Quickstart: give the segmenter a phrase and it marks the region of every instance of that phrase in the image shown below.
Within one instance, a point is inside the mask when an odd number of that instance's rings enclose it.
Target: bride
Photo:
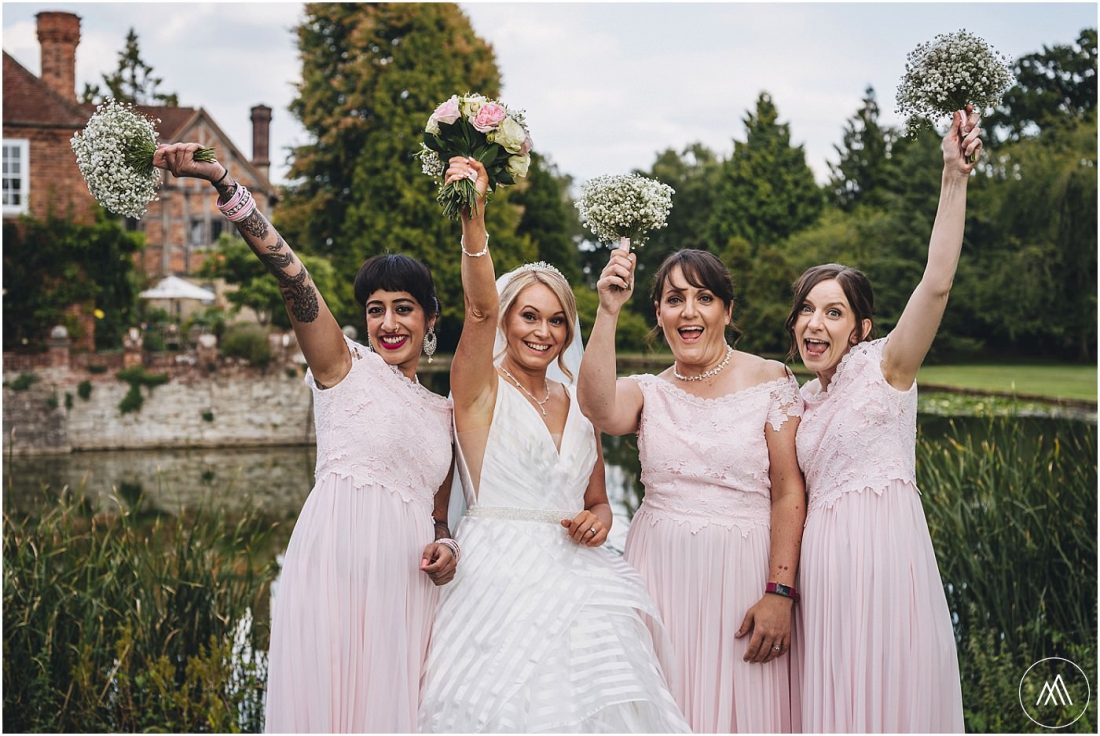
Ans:
[[[547,379],[548,367],[555,366],[571,383],[580,357],[575,300],[563,275],[547,263],[527,264],[495,282],[484,218],[488,175],[476,159],[451,158],[446,181],[474,179],[480,198],[476,214],[463,217],[461,272],[466,304],[465,323],[450,371],[459,462],[468,511],[456,535],[464,551],[454,581],[444,589],[437,611],[421,691],[418,725],[424,732],[685,732],[689,731],[665,684],[644,617],[658,615],[637,573],[617,556],[602,547],[613,521],[605,490],[602,454],[597,433],[578,407],[573,387]],[[575,342],[575,363],[569,367],[563,354]]]

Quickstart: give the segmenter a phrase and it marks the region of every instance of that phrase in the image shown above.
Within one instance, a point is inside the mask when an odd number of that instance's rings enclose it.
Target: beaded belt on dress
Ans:
[[[575,516],[576,512],[551,509],[533,509],[510,507],[477,505],[466,510],[466,515],[475,517],[507,520],[558,523],[563,519],[571,519]]]

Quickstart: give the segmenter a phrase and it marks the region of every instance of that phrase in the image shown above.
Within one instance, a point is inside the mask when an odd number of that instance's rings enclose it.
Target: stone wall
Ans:
[[[305,444],[315,441],[311,390],[304,384],[300,368],[280,367],[264,371],[228,365],[211,373],[201,369],[172,372],[169,382],[154,388],[140,387],[145,400],[140,410],[122,415],[118,406],[131,387],[110,373],[96,375],[66,368],[36,371],[39,380],[25,390],[14,390],[10,385],[18,375],[6,371],[3,392],[3,450],[5,454],[62,453],[79,450],[134,449],[177,447],[236,447]],[[92,389],[87,400],[79,398],[78,385],[87,379]]]

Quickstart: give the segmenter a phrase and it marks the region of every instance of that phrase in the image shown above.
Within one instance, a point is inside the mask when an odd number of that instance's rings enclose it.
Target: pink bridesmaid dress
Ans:
[[[785,655],[763,665],[742,661],[751,637],[734,638],[747,610],[763,596],[768,574],[771,512],[769,466],[766,432],[779,429],[789,417],[800,415],[802,404],[795,379],[790,375],[713,399],[697,398],[658,376],[634,376],[645,398],[637,437],[646,497],[632,520],[624,557],[638,569],[660,612],[667,638],[657,629],[653,634],[672,695],[694,732],[797,732],[798,701],[790,686],[790,658]]]
[[[841,361],[826,392],[815,378],[802,388],[805,408],[797,436],[799,461],[805,476],[809,502],[800,566],[801,602],[796,606],[795,659],[801,662],[803,728],[809,732],[962,732],[963,718],[959,670],[951,620],[915,478],[917,392],[915,384],[903,392],[886,382],[880,366],[887,338],[855,346]]]
[[[409,380],[364,346],[348,341],[353,358],[351,372],[338,385],[321,391],[309,373],[305,381],[313,389],[317,435],[316,481],[293,530],[274,595],[265,724],[267,732],[415,732],[419,686],[438,594],[436,586],[418,568],[424,546],[435,538],[431,516],[434,494],[445,478],[452,462],[450,402]]]

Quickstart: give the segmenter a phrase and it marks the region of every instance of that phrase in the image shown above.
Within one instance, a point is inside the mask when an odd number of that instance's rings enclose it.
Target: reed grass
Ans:
[[[252,618],[252,611],[264,611],[275,562],[252,552],[263,547],[274,526],[247,512],[232,521],[216,509],[172,517],[152,516],[120,501],[117,514],[94,514],[86,500],[65,492],[60,502],[40,516],[3,516],[4,730],[65,732],[114,731],[236,732],[261,730],[268,630],[266,613]]]
[[[1034,731],[1016,702],[1016,688],[1027,667],[1042,657],[1061,656],[1075,661],[1095,681],[1097,669],[1097,500],[1096,425],[1077,422],[1074,432],[1061,431],[1066,425],[1052,421],[1046,430],[1026,432],[1020,422],[1004,417],[989,417],[980,431],[962,430],[953,421],[942,439],[917,443],[917,474],[957,637],[968,731]],[[1095,732],[1095,705],[1071,730]]]

